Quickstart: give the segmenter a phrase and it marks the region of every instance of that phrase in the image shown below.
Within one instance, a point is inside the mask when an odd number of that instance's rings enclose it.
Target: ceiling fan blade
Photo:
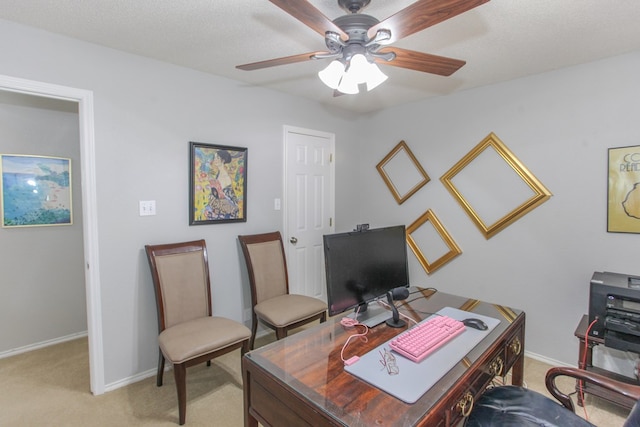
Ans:
[[[485,3],[490,0],[419,0],[409,6],[377,24],[371,27],[368,31],[368,37],[373,38],[379,29],[387,29],[391,31],[391,39],[384,43],[391,43],[460,14]]]
[[[341,39],[345,41],[350,37],[339,27],[335,24],[321,12],[307,1],[305,0],[268,0],[324,37],[327,31],[331,31],[339,34]]]
[[[273,59],[246,64],[236,66],[237,69],[248,71],[272,67],[276,66],[302,62],[313,59],[312,57],[317,54],[322,54],[327,52],[311,52],[307,53]]]
[[[380,58],[376,58],[375,62],[381,64],[394,66],[444,76],[449,76],[467,63],[465,61],[439,56],[410,50],[393,47],[381,49],[379,53],[392,52],[396,53],[396,58],[390,62]]]

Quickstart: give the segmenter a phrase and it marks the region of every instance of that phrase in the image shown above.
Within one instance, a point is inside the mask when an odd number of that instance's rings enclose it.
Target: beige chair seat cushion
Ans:
[[[269,299],[254,306],[255,313],[262,319],[271,324],[277,327],[284,327],[306,318],[319,314],[327,309],[326,304],[322,301],[312,297],[294,294],[286,294]]]
[[[235,321],[220,317],[202,317],[173,326],[162,331],[159,336],[159,345],[166,359],[175,365],[207,353],[220,349],[247,339],[251,336],[250,330],[245,326]]]

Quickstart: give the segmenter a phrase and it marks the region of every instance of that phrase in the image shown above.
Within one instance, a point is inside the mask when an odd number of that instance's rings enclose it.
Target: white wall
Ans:
[[[588,285],[593,270],[605,270],[639,274],[634,251],[637,236],[606,233],[606,148],[637,144],[638,53],[387,110],[378,114],[361,117],[332,112],[307,101],[43,32],[0,20],[0,74],[93,90],[95,107],[97,188],[106,385],[152,369],[156,362],[156,312],[151,281],[143,251],[144,244],[205,237],[210,248],[214,312],[240,320],[249,302],[236,235],[281,228],[280,212],[273,211],[273,199],[282,196],[282,124],[336,133],[337,231],[352,229],[357,222],[369,222],[373,226],[411,222],[427,209],[433,208],[464,253],[430,276],[411,258],[412,283],[521,308],[527,312],[527,351],[574,365],[578,347],[572,332],[581,315],[587,311]],[[492,130],[555,195],[547,202],[489,240],[485,240],[437,179]],[[248,223],[188,227],[188,196],[188,140],[248,147]],[[374,167],[400,139],[405,139],[433,180],[401,206],[396,205]],[[157,217],[138,217],[138,200],[157,200]]]
[[[638,249],[640,236],[633,234],[607,233],[607,148],[640,144],[640,123],[638,115],[640,51],[631,54],[391,109],[375,115],[369,122],[370,131],[362,143],[361,176],[370,185],[362,185],[363,197],[359,206],[362,221],[378,224],[411,223],[429,208],[433,209],[464,253],[428,276],[412,255],[411,278],[413,284],[436,287],[441,290],[523,309],[527,314],[526,350],[565,363],[577,364],[578,343],[573,334],[581,315],[588,312],[589,282],[593,271],[609,271],[639,275]],[[494,132],[553,194],[551,199],[487,241],[438,179],[490,132]],[[396,204],[374,167],[401,138],[405,140],[431,178],[429,183],[402,205]]]
[[[105,384],[109,385],[154,368],[157,362],[157,326],[155,300],[148,267],[142,248],[147,244],[205,238],[209,247],[214,312],[241,321],[245,309],[251,305],[247,284],[242,282],[243,266],[236,235],[282,228],[280,212],[273,210],[273,198],[282,198],[282,139],[284,124],[335,133],[338,156],[354,138],[349,116],[333,115],[313,103],[228,80],[58,36],[5,21],[0,21],[0,50],[5,55],[0,63],[0,74],[94,91],[99,244],[104,342]],[[188,226],[188,141],[248,147],[248,221],[244,223]],[[138,200],[156,200],[158,215],[151,217],[139,217]],[[349,199],[348,189],[338,189],[337,204]],[[339,178],[349,181],[345,173],[338,173]]]

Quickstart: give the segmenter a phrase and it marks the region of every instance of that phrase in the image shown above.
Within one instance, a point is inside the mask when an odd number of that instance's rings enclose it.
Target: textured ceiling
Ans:
[[[323,37],[266,0],[0,0],[0,18],[40,28],[79,39],[255,85],[269,88],[314,100],[329,106],[365,113],[397,105],[587,62],[640,49],[640,0],[492,0],[476,8],[396,42],[393,46],[464,60],[468,63],[449,78],[387,66],[380,67],[390,78],[373,91],[337,97],[319,81],[316,73],[327,65],[328,60],[316,60],[253,71],[237,70],[236,65],[326,49]],[[413,0],[373,0],[364,12],[381,20],[411,4]],[[344,14],[335,0],[308,0],[331,20]]]

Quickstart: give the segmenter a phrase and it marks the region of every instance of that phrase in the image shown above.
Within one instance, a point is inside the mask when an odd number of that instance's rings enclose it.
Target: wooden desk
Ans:
[[[638,382],[626,376],[594,366],[592,361],[593,351],[593,347],[599,345],[604,345],[604,338],[589,336],[585,347],[585,337],[589,322],[586,313],[581,319],[574,333],[579,340],[579,351],[578,368],[588,370],[622,382],[638,385]],[[635,400],[617,394],[593,384],[584,383],[582,386],[582,391],[599,397],[611,402],[622,406],[631,409],[635,403]],[[576,380],[577,401],[578,405],[583,406],[583,396],[580,392],[580,382]]]
[[[454,426],[469,412],[475,400],[496,375],[503,375],[512,368],[512,383],[518,385],[523,383],[525,313],[519,310],[424,289],[411,288],[412,293],[400,311],[418,321],[447,306],[496,318],[502,321],[485,339],[467,354],[439,381],[414,404],[407,404],[345,372],[340,355],[341,349],[353,330],[345,330],[336,318],[246,354],[242,359],[244,390],[245,426],[256,427],[259,421],[265,427],[278,426]],[[383,324],[369,330],[367,343],[352,339],[348,354],[363,354],[386,342],[407,328],[394,329]]]

